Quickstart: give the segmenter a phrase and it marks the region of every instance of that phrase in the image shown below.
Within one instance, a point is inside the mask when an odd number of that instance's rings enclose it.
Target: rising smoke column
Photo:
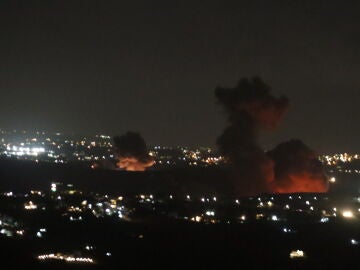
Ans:
[[[149,155],[147,147],[145,141],[139,133],[129,131],[125,134],[121,136],[115,136],[113,140],[114,140],[114,147],[117,154],[119,160],[117,164],[118,167],[127,171],[145,171],[147,168],[152,166],[155,162],[153,158]]]
[[[215,89],[215,94],[220,104],[224,106],[228,115],[229,125],[218,139],[217,143],[221,152],[227,159],[232,168],[232,179],[235,180],[234,187],[236,192],[246,196],[270,191],[268,183],[272,182],[274,178],[274,165],[272,159],[267,156],[258,144],[258,135],[261,130],[270,130],[276,128],[288,107],[288,99],[284,96],[277,98],[271,95],[271,89],[260,78],[254,78],[248,79],[246,78],[241,80],[234,88],[225,88],[219,87]]]
[[[275,193],[309,192],[326,192],[328,188],[328,182],[321,163],[318,159],[316,153],[299,140],[289,140],[291,141],[281,143],[271,151],[266,154],[273,159],[275,165],[274,168],[274,180],[270,184],[271,191]]]
[[[232,178],[234,182],[235,192],[245,196],[268,192],[273,193],[318,192],[326,192],[328,188],[327,180],[320,162],[314,152],[299,140],[293,140],[279,144],[274,150],[265,153],[258,143],[259,132],[276,128],[288,108],[289,100],[284,96],[277,98],[270,94],[271,88],[258,78],[243,79],[233,88],[216,88],[215,94],[219,102],[226,110],[230,124],[224,131],[217,141],[218,146],[232,168]]]

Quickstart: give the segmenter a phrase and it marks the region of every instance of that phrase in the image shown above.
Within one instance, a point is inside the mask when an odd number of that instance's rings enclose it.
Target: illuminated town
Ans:
[[[347,247],[359,253],[360,243],[360,234],[356,228],[360,223],[360,196],[341,196],[333,194],[306,193],[275,195],[266,195],[244,198],[225,197],[209,194],[201,196],[189,194],[129,194],[128,192],[103,194],[82,191],[72,184],[65,184],[61,182],[51,182],[47,190],[31,190],[25,193],[10,191],[3,192],[0,196],[0,227],[1,239],[9,239],[15,246],[30,242],[37,248],[30,249],[31,257],[27,263],[34,265],[56,262],[65,264],[96,264],[101,269],[114,264],[123,263],[124,241],[129,245],[133,242],[145,247],[153,241],[168,242],[157,229],[149,229],[148,224],[157,224],[155,228],[166,226],[169,231],[178,229],[197,230],[202,228],[208,232],[208,238],[214,233],[237,230],[240,235],[253,228],[269,231],[276,238],[272,241],[287,242],[286,246],[282,246],[273,256],[282,256],[283,264],[287,266],[296,266],[300,262],[318,260],[322,256],[320,251],[314,252],[310,243],[304,243],[300,240],[311,235],[317,239],[318,235],[314,235],[311,230],[329,234],[328,239],[320,240]],[[117,241],[103,241],[103,237],[107,238],[116,237]],[[336,184],[334,178],[329,178],[330,185]],[[66,243],[61,242],[64,237],[68,239]],[[269,248],[273,244],[264,242]],[[263,242],[264,238],[257,241]],[[212,240],[206,240],[210,244]]]
[[[113,150],[112,136],[107,135],[81,136],[68,136],[62,133],[47,133],[43,131],[32,132],[26,131],[8,130],[0,129],[0,156],[22,160],[42,161],[56,163],[83,162],[95,168],[99,167],[114,168],[104,165],[104,161],[108,161],[107,165],[115,162],[116,156]],[[218,154],[218,152],[210,147],[191,148],[183,146],[170,147],[168,146],[154,146],[149,149],[149,154],[154,157],[156,161],[154,169],[158,168],[184,166],[199,166],[203,167],[212,166],[220,166],[224,164],[224,157]],[[360,154],[340,153],[330,155],[325,154],[319,155],[319,160],[328,168],[331,173],[335,172],[353,174],[360,174]]]
[[[115,158],[112,148],[112,137],[105,135],[97,135],[86,137],[69,137],[61,133],[49,134],[45,132],[38,132],[18,131],[14,130],[10,131],[0,130],[0,137],[1,144],[0,153],[3,157],[25,160],[42,161],[57,163],[80,162],[86,162],[92,165],[98,163],[105,161],[113,161]],[[149,154],[157,159],[157,167],[172,166],[204,166],[217,165],[223,163],[223,157],[220,156],[209,147],[202,147],[198,149],[194,149],[179,146],[177,147],[154,146],[150,150]]]

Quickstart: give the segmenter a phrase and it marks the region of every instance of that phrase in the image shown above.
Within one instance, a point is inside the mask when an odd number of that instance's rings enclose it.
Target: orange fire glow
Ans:
[[[306,173],[298,175],[288,175],[286,179],[270,183],[270,189],[272,193],[289,193],[310,192],[316,192],[323,193],[328,191],[328,185],[326,181],[320,176],[319,177]]]
[[[154,165],[155,161],[151,159],[144,162],[145,161],[140,161],[140,160],[134,157],[120,157],[119,160],[116,165],[121,169],[123,169],[127,171],[144,171],[148,168]]]

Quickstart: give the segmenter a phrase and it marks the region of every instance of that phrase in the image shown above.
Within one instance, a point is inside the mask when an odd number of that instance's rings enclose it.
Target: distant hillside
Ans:
[[[228,183],[226,174],[223,169],[213,168],[181,168],[162,170],[154,170],[143,172],[132,172],[86,168],[80,164],[69,164],[37,163],[28,161],[8,160],[0,160],[0,190],[10,190],[25,191],[31,189],[49,189],[51,181],[56,181],[73,184],[80,189],[118,194],[150,193],[181,194],[216,195],[223,194],[227,194],[232,190]]]

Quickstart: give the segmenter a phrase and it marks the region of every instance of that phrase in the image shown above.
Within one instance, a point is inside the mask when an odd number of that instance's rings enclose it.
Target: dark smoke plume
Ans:
[[[292,140],[280,144],[267,154],[271,157],[274,162],[274,181],[270,182],[270,187],[273,192],[278,193],[305,192],[311,191],[314,192],[326,192],[328,188],[328,182],[321,163],[318,159],[316,153],[299,140]]]
[[[132,132],[128,132],[121,136],[115,136],[113,140],[114,140],[114,147],[119,159],[117,166],[122,169],[129,171],[142,171],[146,170],[146,168],[150,167],[155,163],[153,158],[148,154],[148,150],[145,141],[139,133]]]
[[[255,77],[250,79],[243,79],[233,88],[225,88],[219,87],[215,89],[215,94],[220,104],[222,104],[226,110],[230,124],[224,131],[217,141],[220,150],[227,159],[232,168],[232,177],[235,181],[234,186],[238,193],[245,196],[274,191],[273,186],[276,186],[278,175],[281,175],[275,159],[265,153],[258,143],[258,136],[260,131],[275,129],[278,125],[285,113],[289,105],[288,99],[284,96],[278,98],[271,95],[271,88],[260,79]]]

